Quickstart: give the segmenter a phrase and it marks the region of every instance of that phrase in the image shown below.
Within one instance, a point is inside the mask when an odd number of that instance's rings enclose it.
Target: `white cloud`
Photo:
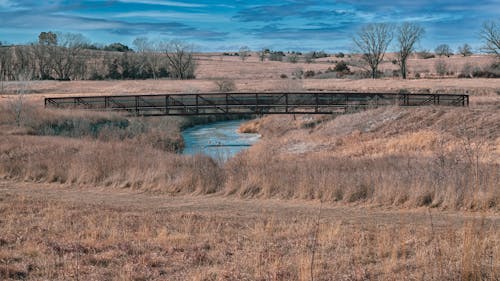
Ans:
[[[193,13],[171,12],[149,11],[139,11],[137,12],[132,12],[118,13],[111,16],[114,18],[120,18],[124,19],[129,18],[141,18],[164,19],[191,20],[195,20],[199,22],[219,22],[228,21],[229,19],[223,16],[200,13]]]
[[[4,8],[8,8],[14,5],[12,3],[10,0],[0,0],[0,7]]]
[[[171,6],[178,7],[205,7],[205,5],[201,4],[195,4],[182,2],[172,1],[152,0],[118,0],[119,2],[126,3],[146,4],[151,5]]]

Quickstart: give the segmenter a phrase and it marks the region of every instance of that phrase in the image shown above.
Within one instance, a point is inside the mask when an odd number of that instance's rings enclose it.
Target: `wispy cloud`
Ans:
[[[27,42],[34,40],[39,32],[49,30],[75,32],[81,32],[96,42],[109,43],[117,41],[130,44],[136,36],[163,37],[167,39],[181,38],[211,50],[226,47],[246,45],[252,48],[259,48],[263,47],[288,49],[293,48],[335,50],[348,46],[351,36],[364,24],[374,22],[400,23],[406,21],[416,22],[426,28],[426,36],[422,42],[423,48],[432,49],[439,43],[447,43],[455,47],[462,43],[479,44],[477,34],[483,20],[496,20],[500,11],[500,0],[476,0],[471,4],[470,0],[397,0],[393,1],[381,0],[257,0],[250,1],[234,0],[83,0],[76,1],[59,0],[0,0],[0,40]]]
[[[201,4],[190,3],[184,2],[171,1],[153,0],[118,0],[118,2],[127,3],[142,4],[153,5],[162,6],[183,7],[189,7],[193,8],[200,7],[204,7],[207,5]]]
[[[136,11],[132,12],[119,13],[111,15],[112,18],[148,18],[156,20],[160,19],[161,20],[167,19],[190,20],[196,20],[200,22],[205,21],[222,21],[225,17],[204,13],[173,12],[152,11]]]

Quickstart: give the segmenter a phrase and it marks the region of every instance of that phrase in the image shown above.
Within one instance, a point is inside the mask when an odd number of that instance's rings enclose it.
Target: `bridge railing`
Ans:
[[[138,115],[202,115],[225,114],[328,114],[345,112],[350,110],[392,105],[403,106],[424,106],[428,105],[449,106],[469,106],[469,95],[438,94],[352,93],[326,92],[269,92],[267,93],[207,93],[185,94],[137,95],[91,96],[63,97],[45,98],[45,106],[57,108],[73,108],[91,110],[127,111],[131,114]]]

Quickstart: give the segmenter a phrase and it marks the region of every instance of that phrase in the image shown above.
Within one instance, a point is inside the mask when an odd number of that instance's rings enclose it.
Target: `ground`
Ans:
[[[497,280],[500,276],[498,260],[500,216],[494,213],[477,213],[433,210],[425,208],[408,210],[387,208],[324,204],[317,202],[294,200],[245,200],[215,196],[170,196],[145,194],[127,189],[110,191],[106,189],[93,187],[71,188],[51,184],[19,183],[0,181],[0,211],[2,215],[0,234],[0,276],[16,279],[87,280],[293,280],[433,280],[479,280],[478,271],[490,280]],[[465,260],[469,254],[474,260]]]

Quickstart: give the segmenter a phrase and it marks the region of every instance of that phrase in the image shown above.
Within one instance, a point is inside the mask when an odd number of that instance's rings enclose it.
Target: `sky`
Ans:
[[[352,38],[360,27],[369,23],[381,22],[397,24],[407,21],[417,23],[425,28],[425,34],[417,48],[432,50],[439,44],[446,43],[456,50],[459,45],[467,43],[477,50],[481,45],[479,31],[483,22],[487,20],[498,20],[500,16],[500,0],[396,0],[392,1],[372,0],[324,0],[318,1],[274,0],[236,1],[220,0],[195,0],[191,1],[179,0],[113,0],[101,1],[95,0],[75,1],[53,0],[0,0],[0,41],[5,43],[20,44],[35,42],[39,33],[45,31],[80,33],[87,37],[92,42],[104,44],[120,42],[130,46],[135,38],[145,36],[152,39],[163,40],[181,40],[195,45],[199,51],[236,51],[244,45],[254,50],[265,48],[287,51],[304,51],[321,50],[329,52],[348,52],[353,50]]]

